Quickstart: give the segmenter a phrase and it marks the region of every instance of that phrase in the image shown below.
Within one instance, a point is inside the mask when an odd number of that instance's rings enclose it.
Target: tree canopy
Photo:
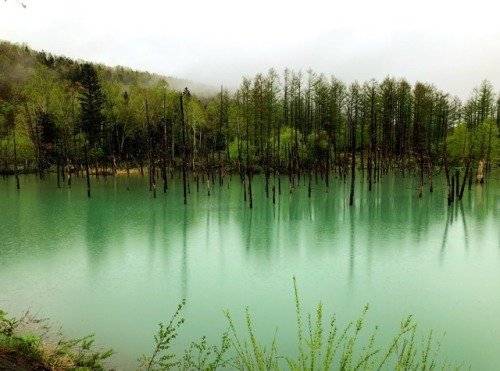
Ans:
[[[347,84],[335,76],[328,77],[310,70],[305,73],[286,69],[281,75],[273,69],[250,78],[244,78],[235,92],[224,88],[208,97],[201,97],[189,86],[173,90],[165,77],[122,67],[112,68],[31,50],[28,46],[1,42],[0,47],[0,158],[2,171],[10,171],[16,166],[13,161],[14,137],[25,170],[47,170],[56,163],[71,163],[74,167],[82,163],[84,143],[88,142],[91,159],[102,169],[151,166],[175,168],[186,162],[191,171],[220,173],[248,169],[268,175],[277,172],[291,174],[313,171],[329,172],[345,178],[352,158],[356,155],[359,168],[367,171],[369,179],[374,180],[388,169],[396,167],[404,171],[427,167],[464,167],[471,161],[485,160],[487,170],[499,164],[500,97],[487,80],[480,83],[465,102],[426,82],[417,82],[412,86],[407,80],[388,77],[381,81],[372,80]],[[184,97],[182,109],[178,96]]]

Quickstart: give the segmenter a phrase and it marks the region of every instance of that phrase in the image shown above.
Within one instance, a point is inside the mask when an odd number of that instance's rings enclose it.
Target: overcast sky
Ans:
[[[432,83],[442,90],[465,99],[469,97],[472,89],[487,78],[498,92],[500,88],[500,4],[497,0],[343,0],[246,0],[120,0],[22,0],[27,6],[26,10],[15,0],[0,1],[0,39],[27,44],[34,49],[113,66],[120,65],[218,86],[239,87],[243,76],[252,77],[258,72],[266,73],[272,66],[281,74],[286,67],[305,72],[310,68],[329,77],[333,75],[347,83],[357,80],[362,83],[372,78],[382,81],[386,76],[406,79],[412,84],[418,81]]]

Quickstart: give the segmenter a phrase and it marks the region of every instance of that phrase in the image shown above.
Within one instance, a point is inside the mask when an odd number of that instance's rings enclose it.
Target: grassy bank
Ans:
[[[61,334],[53,334],[46,321],[34,317],[27,312],[19,319],[11,317],[5,312],[0,309],[0,358],[4,368],[11,367],[12,370],[68,370],[77,369],[102,370],[106,369],[102,362],[113,354],[113,350],[99,351],[92,348],[94,341],[94,335],[88,335],[82,338],[67,340],[63,338]]]

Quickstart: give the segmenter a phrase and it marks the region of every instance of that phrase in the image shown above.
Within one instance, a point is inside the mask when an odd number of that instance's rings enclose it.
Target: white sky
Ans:
[[[347,83],[357,80],[361,82],[374,78],[381,81],[387,76],[407,78],[410,83],[417,81],[433,83],[441,90],[466,99],[474,88],[487,78],[498,92],[500,88],[500,4],[497,0],[329,0],[162,0],[22,0],[28,7],[23,9],[15,0],[0,1],[0,39],[28,44],[31,48],[69,57],[112,65],[120,65],[218,86],[239,87],[243,76],[252,77],[259,72],[266,73],[272,66],[281,74],[286,67],[305,72],[310,68],[329,77],[333,75]]]

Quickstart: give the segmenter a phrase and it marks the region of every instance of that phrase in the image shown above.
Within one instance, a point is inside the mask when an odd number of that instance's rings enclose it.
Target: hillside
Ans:
[[[198,83],[182,78],[170,76],[164,76],[144,71],[139,71],[123,66],[107,66],[89,61],[71,59],[64,56],[57,55],[44,51],[38,51],[31,49],[27,44],[14,44],[7,41],[0,40],[0,81],[4,84],[11,79],[17,81],[22,80],[27,77],[26,72],[34,68],[37,64],[41,64],[57,72],[63,79],[74,80],[77,66],[86,63],[90,63],[104,73],[120,79],[120,83],[128,84],[132,81],[136,80],[140,81],[146,85],[154,85],[158,80],[163,80],[167,81],[169,88],[176,91],[182,92],[186,87],[201,100],[207,100],[218,92],[221,88]]]

